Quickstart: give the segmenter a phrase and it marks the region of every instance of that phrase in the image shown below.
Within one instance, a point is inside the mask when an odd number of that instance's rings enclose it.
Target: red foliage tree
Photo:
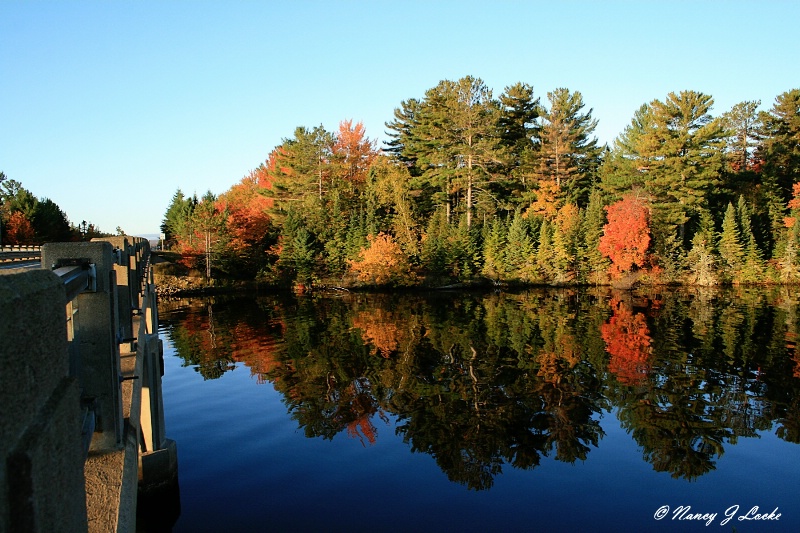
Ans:
[[[27,217],[20,211],[14,211],[5,223],[5,236],[4,240],[5,244],[10,244],[14,245],[23,244],[33,244],[35,240],[35,232],[31,223]]]
[[[245,251],[255,246],[262,241],[271,228],[271,218],[267,213],[273,206],[273,200],[264,194],[271,186],[271,181],[267,168],[262,165],[253,171],[225,193],[218,199],[217,210],[228,213],[227,228],[230,235],[230,248],[237,253]]]
[[[606,207],[608,221],[604,227],[604,233],[600,240],[598,248],[601,253],[612,261],[612,265],[610,269],[612,276],[618,277],[622,274],[644,266],[648,258],[647,252],[651,239],[650,234],[649,211],[644,201],[631,193],[626,195],[619,201]]]

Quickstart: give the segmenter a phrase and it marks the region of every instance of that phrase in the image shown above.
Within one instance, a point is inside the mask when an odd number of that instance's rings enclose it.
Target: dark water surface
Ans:
[[[286,296],[228,299],[198,299],[161,303],[160,318],[165,346],[164,398],[167,435],[178,442],[181,514],[173,530],[189,532],[320,531],[800,531],[800,354],[796,349],[800,308],[793,290],[740,290],[722,292],[672,291],[645,293],[563,290],[496,294],[452,292],[423,295],[336,294],[295,299]]]

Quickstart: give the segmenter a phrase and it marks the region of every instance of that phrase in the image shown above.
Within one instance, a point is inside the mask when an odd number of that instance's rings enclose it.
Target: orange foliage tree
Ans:
[[[377,285],[391,285],[400,286],[412,284],[415,279],[406,255],[390,234],[380,233],[376,236],[370,235],[367,238],[370,246],[362,249],[358,260],[349,260],[350,269],[355,273],[360,281]]]
[[[229,248],[236,253],[243,253],[263,242],[265,237],[271,231],[271,219],[267,212],[273,207],[273,200],[263,193],[270,189],[271,182],[267,169],[262,165],[253,171],[221,196],[218,200],[217,210],[227,213],[227,226],[230,236]]]
[[[598,248],[601,253],[612,261],[610,272],[613,276],[618,277],[625,273],[644,266],[648,258],[648,249],[651,241],[650,232],[649,211],[644,201],[631,192],[619,201],[606,207],[608,221],[603,228],[604,232],[600,240]]]
[[[792,215],[796,215],[800,209],[800,182],[793,184],[793,195],[787,205],[790,210]],[[784,218],[784,226],[790,229],[793,228],[796,222],[797,216],[788,216]]]
[[[606,350],[611,356],[609,363],[609,371],[615,374],[620,383],[627,385],[633,385],[642,381],[648,372],[651,340],[645,317],[641,312],[633,314],[631,307],[613,297],[610,303],[613,310],[613,315],[608,322],[601,326],[601,335],[606,344]]]
[[[360,121],[354,125],[351,119],[340,122],[336,140],[332,148],[333,158],[339,169],[339,176],[352,184],[363,184],[365,180],[371,164],[378,154],[374,141],[366,137],[364,125]]]

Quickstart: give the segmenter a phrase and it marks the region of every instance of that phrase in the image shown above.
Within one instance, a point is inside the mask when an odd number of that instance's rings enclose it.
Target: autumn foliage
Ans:
[[[619,201],[606,207],[608,221],[604,228],[604,233],[599,242],[599,251],[613,262],[609,272],[614,276],[618,277],[625,273],[644,266],[649,258],[647,253],[651,242],[649,216],[648,209],[643,200],[632,194],[627,194]]]
[[[376,285],[390,285],[401,286],[411,284],[414,280],[414,276],[411,270],[407,257],[391,235],[384,233],[380,233],[376,236],[368,235],[369,246],[361,250],[358,261],[349,261],[350,268],[357,276],[359,281]]]
[[[234,252],[240,253],[248,250],[262,242],[271,229],[271,220],[267,212],[273,205],[273,200],[262,193],[269,188],[271,184],[266,169],[262,166],[253,171],[219,198],[217,204],[218,211],[227,213],[227,227],[231,237],[230,246]]]
[[[26,216],[20,211],[14,211],[5,223],[5,243],[13,245],[20,244],[33,244],[36,240],[33,226]]]

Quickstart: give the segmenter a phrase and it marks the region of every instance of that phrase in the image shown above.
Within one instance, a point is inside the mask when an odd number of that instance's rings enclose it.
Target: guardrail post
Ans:
[[[80,379],[83,397],[93,399],[96,407],[96,428],[89,452],[120,448],[122,444],[124,422],[123,417],[120,381],[121,372],[117,334],[119,330],[116,275],[112,245],[106,242],[85,242],[81,243],[46,243],[42,249],[42,267],[48,270],[72,262],[87,262],[94,265],[96,273],[96,291],[80,293],[76,299],[78,309],[76,339],[81,362]]]

